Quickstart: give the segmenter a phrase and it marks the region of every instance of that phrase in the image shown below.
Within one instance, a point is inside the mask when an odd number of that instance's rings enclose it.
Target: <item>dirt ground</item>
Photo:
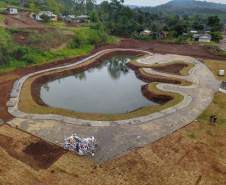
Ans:
[[[28,17],[29,13],[27,12],[19,12],[18,15],[3,15],[5,18],[5,25],[3,25],[7,28],[47,28],[52,26],[50,26],[41,24],[37,22],[37,21],[30,18]]]
[[[13,40],[18,44],[23,46],[23,45],[36,47],[41,45],[44,50],[48,50],[49,49],[53,50],[58,48],[62,45],[66,45],[66,44],[72,37],[73,36],[69,33],[65,32],[60,32],[59,29],[58,29],[54,27],[47,27],[42,28],[35,28],[20,29],[20,32],[15,34],[14,33]],[[38,34],[40,35],[44,35],[48,33],[49,30],[55,34],[56,34],[57,40],[56,38],[50,42],[47,40],[40,42],[32,42],[29,40],[29,36]],[[24,33],[24,30],[28,30],[30,32],[28,33]]]
[[[0,152],[1,156],[0,165],[0,184],[41,184],[45,185],[58,184],[96,184],[100,185],[125,184],[143,185],[154,184],[174,185],[176,184],[213,185],[211,184],[221,185],[226,184],[226,178],[225,137],[216,129],[214,132],[215,125],[208,126],[213,136],[206,134],[205,137],[199,136],[203,129],[201,131],[202,123],[195,122],[158,141],[103,165],[99,165],[86,158],[76,155],[70,152],[66,152],[57,146],[48,143],[30,134],[15,128],[13,128],[6,124],[0,126]],[[198,130],[193,133],[190,130]],[[210,139],[214,136],[214,142]]]
[[[185,64],[170,64],[172,65],[167,65],[167,67],[165,66],[152,67],[152,69],[157,70],[155,71],[170,73],[177,75],[180,75],[180,71],[184,68],[185,68],[189,65]]]

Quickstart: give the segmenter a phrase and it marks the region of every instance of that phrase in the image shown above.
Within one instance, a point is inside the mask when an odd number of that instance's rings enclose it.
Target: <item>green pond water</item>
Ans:
[[[152,105],[159,105],[155,103],[150,101],[143,96],[141,90],[141,86],[147,84],[142,81],[136,78],[134,71],[126,67],[125,64],[130,61],[136,58],[135,56],[123,55],[117,55],[105,61],[96,67],[86,71],[69,76],[53,81],[49,82],[41,87],[40,97],[48,106],[72,110],[77,112],[94,113],[101,113],[110,114],[123,113],[130,112],[145,106]]]

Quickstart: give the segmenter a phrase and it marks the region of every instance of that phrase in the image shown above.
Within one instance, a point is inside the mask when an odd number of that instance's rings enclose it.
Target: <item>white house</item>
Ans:
[[[195,34],[193,35],[194,41],[205,42],[210,42],[212,38],[212,36],[208,34]]]
[[[40,11],[39,14],[37,14],[31,13],[31,18],[38,20],[43,20],[39,17],[44,14],[49,16],[50,18],[50,20],[54,20],[57,21],[57,15],[56,15],[49,11]]]
[[[90,22],[89,16],[87,15],[83,15],[75,17],[75,22]]]
[[[151,31],[147,30],[143,30],[145,31],[140,32],[140,35],[146,36],[150,36],[151,35]]]
[[[75,22],[75,15],[69,15],[65,18],[67,19],[71,19],[73,23],[74,20]]]
[[[197,31],[193,30],[189,31],[192,33],[197,33]]]
[[[13,7],[2,7],[1,9],[9,11],[9,14],[12,15],[17,15],[18,13],[18,12],[17,8]]]

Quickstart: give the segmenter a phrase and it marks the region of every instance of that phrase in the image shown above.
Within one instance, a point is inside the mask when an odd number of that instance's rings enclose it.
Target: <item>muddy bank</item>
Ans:
[[[160,72],[171,73],[171,74],[180,75],[180,71],[185,68],[189,66],[186,64],[181,64],[177,63],[179,64],[169,64],[165,66],[157,66],[151,67],[152,69]]]
[[[39,105],[44,106],[49,106],[45,104],[40,97],[40,92],[42,85],[55,80],[68,76],[81,72],[88,70],[97,66],[101,63],[110,58],[116,55],[139,55],[139,56],[144,54],[143,52],[127,51],[113,51],[98,58],[93,62],[89,64],[79,67],[75,67],[74,69],[70,69],[70,70],[65,69],[65,71],[61,72],[57,72],[52,74],[46,75],[41,76],[41,77],[34,80],[31,85],[31,94],[34,101]]]
[[[154,94],[154,93],[149,91],[148,88],[148,84],[143,86],[142,85],[141,91],[142,89],[142,93],[144,97],[151,101],[156,102],[162,105],[170,101],[171,100],[173,100],[173,97],[169,95],[158,94]]]
[[[175,80],[169,79],[165,77],[163,77],[147,74],[146,73],[144,74],[141,73],[139,69],[141,68],[130,63],[125,64],[131,69],[135,71],[135,74],[137,78],[147,83],[156,82],[168,83],[175,84],[180,84],[182,83],[178,80]]]

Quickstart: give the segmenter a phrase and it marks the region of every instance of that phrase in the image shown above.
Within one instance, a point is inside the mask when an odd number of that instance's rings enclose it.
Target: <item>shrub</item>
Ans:
[[[28,47],[26,46],[21,46],[19,47],[18,48],[16,52],[16,58],[20,60],[22,58],[24,58],[22,57],[28,53]]]
[[[25,63],[31,64],[35,62],[35,59],[33,55],[31,54],[27,54],[23,56],[22,59],[23,60],[27,62]]]
[[[175,41],[178,42],[179,42],[179,43],[184,41],[184,39],[183,35],[179,35],[177,40]]]
[[[27,30],[22,31],[25,33],[29,33],[31,31]]]
[[[67,18],[67,22],[70,23],[72,23],[72,20],[69,18]]]
[[[13,34],[15,33],[19,33],[21,31],[17,28],[11,28],[10,27],[9,32]]]
[[[0,10],[0,14],[7,14],[5,15],[9,14],[9,11],[1,9]]]
[[[48,22],[50,19],[50,17],[48,15],[44,14],[43,13],[40,17],[44,22]]]

